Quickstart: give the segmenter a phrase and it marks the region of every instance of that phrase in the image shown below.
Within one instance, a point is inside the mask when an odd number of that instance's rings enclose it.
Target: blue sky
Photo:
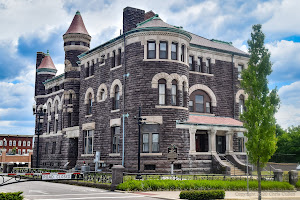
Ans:
[[[76,11],[80,10],[87,29],[92,37],[91,47],[94,47],[118,35],[122,25],[122,11],[124,7],[129,6],[136,7],[147,11],[152,10],[159,15],[165,21],[170,24],[181,26],[186,30],[210,39],[218,39],[226,41],[232,41],[234,46],[247,52],[247,41],[250,37],[251,26],[260,23],[266,36],[266,46],[271,53],[271,58],[273,65],[273,72],[269,79],[270,88],[278,87],[281,100],[281,106],[279,111],[276,115],[277,122],[284,128],[294,125],[300,125],[300,28],[299,24],[300,14],[300,0],[268,0],[264,1],[252,0],[168,0],[164,1],[158,0],[147,1],[139,0],[92,0],[88,1],[76,0],[0,0],[0,23],[1,27],[0,44],[0,134],[34,134],[34,117],[32,113],[32,109],[34,90],[36,52],[41,51],[45,52],[49,49],[52,59],[61,74],[63,70],[64,56],[62,36],[68,28]]]

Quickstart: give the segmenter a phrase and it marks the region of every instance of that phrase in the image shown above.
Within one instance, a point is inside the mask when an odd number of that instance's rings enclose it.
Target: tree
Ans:
[[[265,36],[261,30],[261,24],[252,26],[253,30],[251,34],[251,38],[248,42],[250,57],[247,69],[243,70],[242,77],[241,86],[248,95],[248,99],[245,101],[246,111],[241,115],[241,119],[244,123],[244,127],[249,131],[245,134],[248,139],[246,146],[249,153],[249,158],[250,162],[257,166],[258,178],[258,199],[261,200],[261,169],[267,162],[269,160],[276,150],[276,121],[274,115],[279,107],[279,99],[276,88],[270,92],[268,86],[267,76],[272,73],[270,58],[270,54],[264,46],[264,42]]]

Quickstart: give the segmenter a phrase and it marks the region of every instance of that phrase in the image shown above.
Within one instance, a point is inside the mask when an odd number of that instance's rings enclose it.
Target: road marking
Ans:
[[[65,196],[80,195],[92,195],[107,194],[122,194],[124,193],[119,193],[107,192],[103,192],[105,191],[98,193],[79,193],[73,194],[75,193],[71,194],[64,194],[54,195],[50,194],[46,195],[25,195],[28,196]]]
[[[68,198],[52,199],[34,199],[37,200],[74,200],[79,199],[77,200],[84,199],[118,199],[133,198],[141,198],[146,196],[142,196],[138,195],[139,196],[133,195],[135,196],[123,196],[119,197],[121,196],[117,197],[98,197],[100,196],[96,197],[90,197],[74,198]]]
[[[50,194],[49,193],[38,190],[29,190],[29,193],[38,193],[46,195]]]

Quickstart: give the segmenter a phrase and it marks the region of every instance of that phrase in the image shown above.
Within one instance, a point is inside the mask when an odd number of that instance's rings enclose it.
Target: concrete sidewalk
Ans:
[[[296,200],[300,200],[300,191],[280,191],[282,192],[274,191],[263,191],[262,194],[262,199],[283,200],[287,199]],[[225,199],[230,200],[242,200],[257,199],[258,195],[259,194],[255,191],[250,191],[248,196],[247,191],[226,191],[225,194]],[[133,192],[136,194],[144,195],[149,197],[153,197],[163,199],[170,199],[175,200],[179,199],[179,197],[180,191],[152,191],[148,192]]]

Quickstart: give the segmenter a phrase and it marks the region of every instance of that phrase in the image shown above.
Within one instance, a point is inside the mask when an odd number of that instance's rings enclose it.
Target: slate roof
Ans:
[[[69,28],[65,34],[74,33],[80,33],[89,35],[89,33],[88,33],[84,24],[83,20],[79,11],[77,11],[75,15]]]
[[[52,60],[50,54],[49,56],[49,51],[47,51],[47,53],[43,59],[41,63],[37,69],[50,69],[57,70]]]
[[[213,50],[217,49],[225,51],[230,52],[241,54],[248,56],[249,54],[240,50],[230,44],[232,43],[215,40],[210,40],[192,33],[185,31],[192,36],[190,43],[196,45],[196,46],[205,47]],[[156,14],[155,16],[144,21],[138,24],[137,25],[137,29],[141,28],[160,27],[165,27],[178,29],[183,30],[182,27],[174,26],[169,24],[165,22]]]
[[[190,115],[188,120],[186,123],[194,124],[209,125],[227,126],[243,127],[243,123],[239,121],[232,118],[226,117],[207,116],[204,115]]]

